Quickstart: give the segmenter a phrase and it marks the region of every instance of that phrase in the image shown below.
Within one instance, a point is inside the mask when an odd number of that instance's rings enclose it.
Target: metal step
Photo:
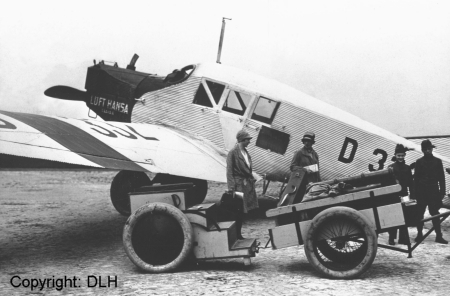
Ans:
[[[219,222],[217,223],[220,228],[220,231],[225,231],[234,226],[235,222],[236,221],[225,221],[223,222]],[[215,225],[212,225],[209,229],[209,231],[219,231]]]
[[[253,247],[256,243],[256,239],[254,238],[247,238],[243,239],[238,239],[233,245],[230,249],[231,250],[249,249]]]

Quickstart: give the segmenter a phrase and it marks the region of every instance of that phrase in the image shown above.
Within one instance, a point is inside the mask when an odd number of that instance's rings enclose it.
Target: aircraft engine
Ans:
[[[80,101],[85,102],[88,107],[104,120],[109,121],[126,122],[130,122],[133,108],[139,98],[146,93],[158,90],[181,82],[187,79],[195,68],[195,65],[189,65],[181,69],[177,69],[165,76],[136,71],[135,64],[139,56],[135,53],[129,65],[125,68],[120,68],[117,63],[101,61],[97,63],[94,59],[94,66],[88,67],[85,85],[86,92],[75,88],[67,86],[53,86],[46,90],[44,94],[51,97],[65,100]]]

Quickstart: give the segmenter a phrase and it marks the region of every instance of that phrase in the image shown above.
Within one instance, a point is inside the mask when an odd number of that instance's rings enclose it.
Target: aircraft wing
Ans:
[[[33,159],[39,159],[85,167],[140,171],[158,173],[162,173],[221,182],[226,182],[226,155],[207,141],[190,134],[174,128],[152,124],[143,124],[115,122],[105,122],[94,120],[81,120],[4,111],[0,111],[0,155]]]

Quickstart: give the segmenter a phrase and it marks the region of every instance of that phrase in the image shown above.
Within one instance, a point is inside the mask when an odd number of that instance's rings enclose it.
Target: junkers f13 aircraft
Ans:
[[[257,179],[264,178],[269,181],[285,181],[294,152],[302,147],[301,138],[307,130],[317,134],[315,147],[320,157],[320,171],[323,180],[338,178],[386,168],[394,151],[395,145],[400,143],[412,150],[406,156],[406,162],[410,164],[422,156],[420,145],[382,129],[355,116],[323,102],[284,84],[247,72],[219,64],[203,64],[189,65],[164,76],[135,71],[135,64],[138,56],[134,55],[127,68],[120,68],[117,64],[109,65],[102,61],[88,68],[84,92],[64,85],[47,88],[46,95],[60,99],[82,101],[103,120],[81,120],[58,117],[0,111],[0,159],[3,167],[102,168],[119,170],[111,185],[111,198],[114,206],[122,214],[130,214],[130,207],[127,193],[137,187],[154,183],[164,184],[190,182],[194,184],[194,191],[186,203],[193,204],[202,202],[207,192],[207,180],[226,183],[226,154],[236,143],[235,134],[243,128],[254,138],[248,148],[253,160],[253,168]],[[434,154],[443,160],[445,167],[450,167],[450,160],[442,155]],[[149,179],[145,172],[157,173],[153,181]]]

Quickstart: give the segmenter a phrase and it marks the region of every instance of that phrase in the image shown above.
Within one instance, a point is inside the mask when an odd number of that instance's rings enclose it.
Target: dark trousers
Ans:
[[[399,233],[399,243],[404,243],[406,244],[409,240],[409,234],[407,229],[405,228],[400,228]],[[389,240],[393,240],[397,238],[397,229],[399,228],[395,228],[388,231],[389,235]]]
[[[242,227],[244,214],[241,212],[237,212],[236,217],[236,223],[235,221],[236,227],[236,231],[238,238],[242,237]]]
[[[432,216],[440,214],[439,210],[441,205],[437,204],[418,204],[418,214],[421,221],[424,217],[425,212],[428,205],[428,210],[430,214]],[[437,218],[432,220],[433,225],[435,229],[436,236],[442,236],[441,227],[439,218]],[[419,222],[419,223],[417,227],[418,231],[418,235],[421,235],[423,227],[423,223]]]

